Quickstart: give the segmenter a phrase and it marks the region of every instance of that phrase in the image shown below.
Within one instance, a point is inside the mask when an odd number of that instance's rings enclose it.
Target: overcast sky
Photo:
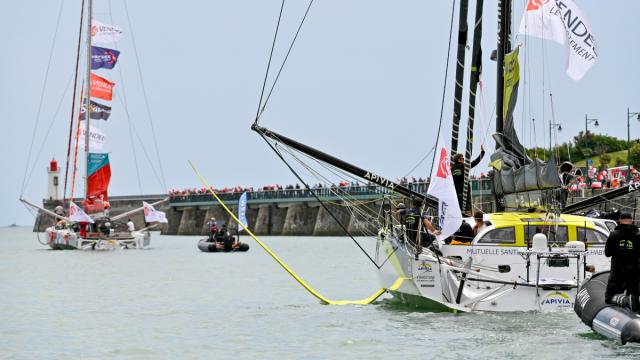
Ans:
[[[122,53],[115,70],[98,72],[116,82],[112,118],[97,125],[107,134],[112,170],[111,195],[163,192],[157,160],[138,69],[139,60],[168,189],[200,186],[186,160],[192,160],[211,184],[218,187],[293,183],[295,179],[250,127],[254,117],[280,5],[280,1],[131,1],[127,4],[132,27],[128,23],[123,0],[107,0],[95,0],[94,19],[122,27],[125,36],[116,46]],[[451,10],[449,1],[358,1],[318,0],[314,4],[260,124],[389,178],[405,175],[434,145],[440,112]],[[34,220],[19,202],[25,170],[33,168],[22,196],[38,203],[47,195],[46,166],[54,155],[64,167],[71,100],[70,89],[65,90],[73,72],[81,0],[64,0],[57,36],[53,39],[61,1],[9,0],[0,14],[3,54],[0,60],[0,116],[5,132],[0,144],[3,179],[0,191],[0,226],[11,223],[30,224]],[[553,92],[555,120],[564,126],[558,140],[566,141],[583,128],[585,114],[599,119],[601,126],[595,131],[626,138],[626,108],[640,112],[638,89],[640,49],[638,45],[640,2],[631,0],[608,3],[594,0],[578,1],[590,21],[598,41],[600,60],[582,80],[576,83],[565,74],[564,48],[554,43],[518,37],[515,42],[522,43],[520,104],[527,103],[516,110],[517,128],[525,145],[548,145],[548,121],[552,118],[548,92]],[[477,114],[475,150],[492,133],[494,124],[495,63],[488,60],[496,35],[496,0],[484,1],[484,116]],[[307,3],[289,0],[284,15],[273,65],[279,65]],[[443,140],[450,143],[454,67],[450,68],[444,111]],[[519,25],[525,0],[514,0],[514,28]],[[30,160],[28,155],[41,95],[44,94]],[[426,177],[429,172],[430,160],[414,171],[413,175]],[[632,138],[640,135],[640,122],[632,122]],[[45,88],[45,75],[53,43],[52,61]],[[136,130],[131,134],[127,121],[127,111]],[[457,11],[452,44],[456,44]],[[472,20],[475,4],[473,0],[468,14]],[[450,65],[456,60],[453,47]],[[467,112],[466,93],[463,118]],[[531,130],[535,117],[536,133]]]

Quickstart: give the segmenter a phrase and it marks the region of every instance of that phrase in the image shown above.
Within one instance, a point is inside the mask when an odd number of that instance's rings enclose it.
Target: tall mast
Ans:
[[[511,51],[511,43],[510,39],[511,31],[511,16],[512,0],[498,0],[498,27],[497,50],[497,69],[496,120],[496,133],[503,133],[503,128],[504,118],[503,114],[504,94],[504,58],[505,54]]]
[[[88,195],[88,168],[89,148],[90,138],[89,134],[90,130],[90,110],[91,88],[91,38],[92,16],[92,0],[88,0],[87,17],[86,50],[87,55],[86,82],[87,85],[86,90],[85,104],[86,108],[85,113],[85,186],[85,200]]]
[[[452,134],[451,153],[457,153],[459,133],[459,128],[461,113],[462,98],[464,78],[465,54],[468,32],[467,18],[468,14],[468,0],[460,0],[459,25],[457,55],[457,62],[455,78],[454,106],[453,109],[453,123]]]
[[[465,153],[464,170],[463,201],[462,213],[467,207],[467,198],[471,157],[472,157],[473,140],[474,140],[473,134],[475,115],[476,93],[480,77],[482,65],[482,51],[481,46],[482,32],[483,0],[478,0],[476,4],[476,9],[474,25],[473,45],[472,50],[471,69],[469,99],[469,106],[467,128],[467,140]]]

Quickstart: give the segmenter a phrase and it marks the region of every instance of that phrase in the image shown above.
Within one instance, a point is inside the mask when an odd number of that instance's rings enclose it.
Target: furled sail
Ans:
[[[504,127],[502,132],[493,135],[497,145],[496,151],[491,156],[491,165],[494,169],[493,176],[494,192],[499,197],[510,194],[528,191],[559,188],[562,184],[557,169],[557,164],[553,157],[547,162],[537,159],[532,159],[528,156],[524,147],[520,142],[515,130],[513,115],[518,93],[519,76],[518,48],[504,56],[504,104],[503,109]]]

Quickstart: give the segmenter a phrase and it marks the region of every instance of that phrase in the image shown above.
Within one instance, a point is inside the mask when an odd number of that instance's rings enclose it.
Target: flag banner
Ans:
[[[95,43],[113,43],[118,41],[122,36],[123,32],[119,27],[112,25],[102,23],[96,20],[92,20],[91,33],[91,41]]]
[[[143,208],[145,218],[145,222],[153,222],[168,223],[168,220],[166,219],[166,215],[165,213],[161,211],[155,210],[153,206],[143,201]]]
[[[91,108],[90,117],[92,119],[102,120],[106,120],[110,117],[111,111],[111,107],[92,101],[90,101],[90,110]],[[83,100],[80,112],[80,120],[85,120],[86,104]]]
[[[90,80],[91,82],[91,96],[105,100],[112,100],[112,96],[113,88],[116,84],[91,72]]]
[[[247,200],[247,192],[244,192],[241,196],[239,200],[238,209],[238,218],[242,224],[246,227],[248,227],[248,223],[246,218]],[[243,228],[239,226],[238,231],[243,230]]]
[[[69,209],[69,219],[74,222],[83,222],[94,223],[93,219],[74,203],[70,200]]]
[[[586,73],[598,60],[598,51],[596,41],[589,21],[573,0],[528,0],[527,6],[519,27],[519,32],[531,36],[551,40],[566,46],[567,56],[567,64],[566,71],[569,77],[575,80],[580,80]]]
[[[462,223],[462,217],[451,172],[450,161],[446,148],[442,145],[439,160],[434,166],[428,189],[427,194],[432,196],[438,198],[438,220],[441,233],[437,239],[441,241],[457,232]]]
[[[107,69],[113,69],[118,59],[120,52],[116,50],[105,48],[100,47],[92,46],[91,69],[94,70],[102,68]]]
[[[90,125],[89,138],[89,150],[98,150],[102,149],[105,143],[106,138],[103,132],[99,129]],[[86,134],[86,127],[85,122],[80,122],[80,130],[79,147],[84,149],[84,141]]]
[[[103,196],[102,201],[108,201],[108,186],[110,181],[111,173],[108,154],[106,153],[89,153],[87,160],[87,198],[95,197],[100,199],[102,194]]]

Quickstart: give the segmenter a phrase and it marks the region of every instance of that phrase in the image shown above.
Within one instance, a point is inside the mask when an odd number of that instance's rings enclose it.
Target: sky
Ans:
[[[254,120],[280,6],[279,0],[229,1],[193,0],[155,2],[115,0],[94,0],[94,19],[121,27],[125,34],[115,47],[122,52],[115,70],[98,72],[116,82],[112,117],[98,126],[106,135],[112,170],[110,195],[157,194],[170,189],[200,187],[199,181],[187,163],[191,160],[213,187],[295,183],[295,178],[250,127]],[[432,149],[436,140],[444,86],[452,2],[446,1],[319,0],[315,1],[259,124],[391,179],[405,175]],[[0,118],[4,127],[0,164],[4,172],[0,196],[0,225],[33,223],[33,216],[17,201],[21,196],[38,204],[47,195],[47,165],[54,156],[64,167],[71,105],[70,81],[73,75],[81,0],[9,1],[0,17],[4,55],[0,59]],[[515,125],[525,146],[549,146],[549,119],[563,125],[557,141],[568,141],[583,128],[585,116],[599,119],[600,127],[589,130],[626,138],[626,110],[640,111],[638,58],[640,27],[634,14],[640,13],[640,2],[629,0],[607,4],[595,0],[577,1],[589,19],[598,42],[600,59],[581,81],[572,81],[565,73],[564,48],[556,43],[518,36],[513,41],[521,47],[521,90]],[[483,142],[488,150],[494,147],[490,137],[494,127],[495,63],[488,58],[496,43],[496,0],[484,1],[483,74],[483,101],[476,119],[474,154]],[[301,0],[286,3],[272,65],[277,70],[308,3]],[[450,144],[454,68],[458,15],[456,10],[440,141]],[[514,0],[514,29],[518,26],[526,1]],[[425,177],[430,173],[431,160],[423,163],[409,175]],[[640,137],[640,121],[631,122],[631,137]],[[474,172],[486,171],[487,157]],[[475,2],[471,1],[469,23],[473,21]],[[465,92],[463,120],[468,112]],[[548,98],[553,94],[553,111]]]

